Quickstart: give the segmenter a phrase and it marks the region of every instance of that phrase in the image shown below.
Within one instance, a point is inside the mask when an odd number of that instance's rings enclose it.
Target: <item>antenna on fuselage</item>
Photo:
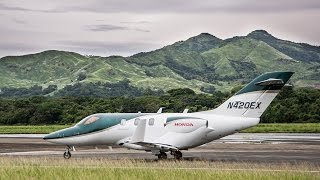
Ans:
[[[188,110],[190,109],[184,109],[183,113],[188,113]]]

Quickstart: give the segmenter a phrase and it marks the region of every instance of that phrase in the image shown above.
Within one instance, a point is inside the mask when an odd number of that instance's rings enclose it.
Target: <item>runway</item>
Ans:
[[[183,151],[184,160],[196,160],[217,161],[240,162],[271,163],[289,163],[293,164],[298,163],[307,163],[316,165],[320,165],[320,134],[309,134],[305,133],[301,134],[293,133],[238,133],[233,135],[225,137],[221,139],[187,151]],[[64,146],[56,145],[42,140],[43,135],[14,135],[0,135],[0,156],[20,156],[29,157],[44,156],[61,158],[65,148]],[[129,150],[123,148],[103,146],[94,147],[90,146],[85,147],[75,147],[75,151],[72,152],[72,158],[87,158],[94,157],[110,159],[138,159],[153,160],[158,159],[150,153],[141,151]],[[167,158],[173,158],[170,154]]]

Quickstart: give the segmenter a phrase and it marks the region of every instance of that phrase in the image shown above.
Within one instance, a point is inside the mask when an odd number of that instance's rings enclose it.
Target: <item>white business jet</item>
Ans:
[[[167,151],[177,159],[181,159],[183,155],[181,151],[196,147],[231,134],[235,133],[258,124],[263,113],[293,74],[293,72],[270,72],[259,76],[222,104],[215,109],[206,111],[191,113],[187,113],[187,109],[182,113],[162,113],[161,107],[157,113],[101,113],[88,116],[72,127],[57,131],[45,136],[43,139],[53,143],[61,144],[67,146],[64,156],[67,159],[71,157],[70,151],[72,146],[94,145],[118,145],[130,149],[141,150],[154,153],[160,159],[167,159]]]

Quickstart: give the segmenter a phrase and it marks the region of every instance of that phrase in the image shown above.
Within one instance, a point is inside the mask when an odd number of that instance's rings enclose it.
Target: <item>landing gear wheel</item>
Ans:
[[[167,159],[167,154],[164,152],[160,152],[160,154],[158,154],[158,158],[159,160],[162,159]]]
[[[65,159],[69,159],[71,156],[70,150],[71,148],[72,147],[68,146],[67,145],[66,150],[63,155],[63,156]]]
[[[182,155],[181,151],[175,151],[173,154],[174,158],[178,160],[181,160],[182,159]]]
[[[65,151],[63,155],[65,159],[69,159],[71,156],[71,155],[70,151],[66,151],[66,153]]]

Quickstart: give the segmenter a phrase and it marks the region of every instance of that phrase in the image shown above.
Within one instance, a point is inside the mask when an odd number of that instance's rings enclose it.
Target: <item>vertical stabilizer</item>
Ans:
[[[239,116],[255,118],[259,118],[277,95],[281,89],[287,82],[293,74],[293,72],[270,72],[259,76],[247,85],[217,108],[213,110],[206,112],[217,114],[229,116]]]

